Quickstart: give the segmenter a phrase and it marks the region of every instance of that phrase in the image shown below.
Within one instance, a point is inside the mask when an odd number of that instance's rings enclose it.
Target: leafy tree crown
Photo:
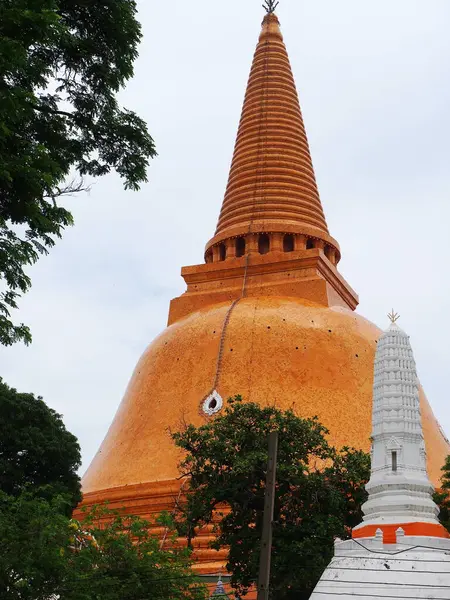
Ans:
[[[181,476],[185,478],[186,501],[177,507],[177,523],[180,534],[186,536],[189,545],[204,525],[213,524],[217,537],[212,547],[229,549],[227,569],[232,575],[231,582],[238,595],[245,594],[256,581],[258,572],[268,454],[267,439],[270,431],[275,430],[279,432],[273,538],[271,588],[276,600],[307,598],[332,556],[334,537],[346,538],[361,518],[361,505],[367,498],[364,486],[370,475],[370,459],[365,453],[347,448],[337,451],[327,441],[328,432],[316,418],[301,419],[291,410],[283,411],[275,407],[243,402],[239,395],[229,400],[223,413],[201,427],[188,426],[172,435],[176,445],[186,453],[180,465]]]
[[[116,94],[133,74],[133,64],[138,54],[141,28],[136,18],[136,3],[132,0],[103,0],[99,2],[80,0],[0,0],[0,278],[4,289],[0,293],[0,344],[8,345],[21,340],[28,344],[32,338],[26,325],[14,325],[11,319],[11,310],[17,308],[18,297],[30,288],[31,280],[24,270],[52,247],[65,228],[74,222],[71,213],[57,202],[61,197],[86,189],[81,178],[103,176],[113,169],[124,179],[125,187],[135,190],[145,181],[149,159],[156,154],[154,144],[143,120],[132,111],[120,108]]]
[[[65,510],[69,512],[81,499],[80,481],[77,472],[81,462],[80,447],[74,435],[67,431],[60,415],[46,405],[42,399],[31,394],[19,393],[0,379],[0,489],[5,493],[12,496],[18,496],[27,490],[48,499],[63,495],[67,497],[68,505]]]

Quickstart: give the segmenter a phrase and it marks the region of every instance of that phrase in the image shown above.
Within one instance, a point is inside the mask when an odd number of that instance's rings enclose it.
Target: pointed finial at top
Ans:
[[[265,9],[268,14],[273,14],[279,4],[279,1],[275,0],[264,0],[263,8]]]
[[[399,320],[400,316],[400,314],[396,313],[393,308],[391,312],[391,313],[388,314],[388,318],[390,319],[391,323],[395,323]]]

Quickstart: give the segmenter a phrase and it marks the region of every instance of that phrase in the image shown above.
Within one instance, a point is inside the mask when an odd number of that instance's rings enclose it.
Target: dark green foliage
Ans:
[[[190,552],[182,548],[161,549],[159,539],[149,533],[150,523],[137,517],[124,517],[102,508],[93,510],[76,533],[78,544],[78,551],[72,557],[64,583],[61,587],[61,600],[82,600],[86,599],[117,600],[167,600],[206,600],[208,590],[199,584],[191,569]],[[81,533],[87,528],[95,543]]]
[[[72,521],[63,516],[59,503],[62,499],[54,499],[52,503],[24,494],[15,499],[0,493],[0,536],[2,547],[0,554],[0,598],[7,600],[95,600],[207,600],[207,591],[196,579],[190,567],[189,551],[181,549],[162,550],[158,539],[149,534],[149,523],[136,517],[122,517],[105,509],[95,509],[82,524]]]
[[[339,453],[335,452],[332,466],[324,471],[325,475],[334,486],[338,489],[344,500],[345,508],[343,512],[347,532],[362,522],[363,518],[362,506],[367,499],[368,495],[365,489],[365,483],[370,479],[371,466],[370,455],[360,450],[352,449],[345,447]]]
[[[271,588],[273,597],[279,600],[308,598],[322,572],[332,557],[334,537],[348,538],[351,527],[360,521],[362,504],[367,497],[364,486],[370,475],[370,458],[362,452],[346,448],[339,453],[326,442],[326,429],[315,419],[301,419],[291,411],[284,412],[273,407],[261,407],[253,403],[244,403],[239,396],[229,400],[224,413],[202,427],[187,426],[184,431],[172,435],[176,443],[187,454],[179,468],[187,480],[187,504],[179,508],[177,518],[179,531],[191,543],[199,528],[212,522],[215,514],[221,516],[214,548],[229,547],[228,569],[232,575],[232,586],[242,595],[256,580],[258,571],[267,461],[268,456],[267,439],[269,431],[279,430],[279,442],[273,540]]]
[[[434,499],[440,510],[439,519],[442,525],[450,532],[450,456],[447,456],[445,463],[442,468],[441,484],[441,489],[435,492]]]
[[[0,599],[5,600],[50,600],[54,591],[58,586],[65,569],[64,551],[68,548],[70,535],[69,520],[64,514],[67,510],[67,506],[61,497],[48,501],[26,492],[16,497],[9,496],[0,491],[0,537],[1,541],[0,562]]]
[[[0,0],[0,275],[5,291],[0,292],[0,344],[8,345],[20,340],[29,343],[31,339],[28,327],[14,325],[10,319],[10,310],[16,308],[17,297],[29,289],[31,282],[24,270],[52,247],[65,228],[72,224],[72,214],[57,203],[60,197],[83,190],[82,179],[70,182],[70,176],[102,176],[115,169],[124,180],[126,188],[137,190],[141,182],[145,181],[149,159],[156,155],[153,141],[147,131],[145,123],[134,113],[120,108],[116,98],[117,93],[132,75],[141,33],[140,26],[136,19],[136,3],[130,0]]]
[[[25,491],[50,500],[60,495],[67,497],[65,509],[69,511],[81,500],[80,481],[77,473],[81,459],[79,446],[76,438],[66,430],[60,415],[46,405],[42,399],[30,394],[19,393],[5,384],[0,380],[0,490],[10,496],[18,497]]]
[[[183,548],[161,549],[159,540],[150,534],[150,523],[135,517],[123,517],[105,508],[96,508],[86,515],[82,524],[70,519],[73,507],[81,500],[80,485],[77,470],[80,464],[80,451],[76,438],[66,430],[60,416],[31,394],[19,394],[0,380],[0,599],[5,600],[140,600],[206,600],[206,590],[198,583],[191,569],[190,552]],[[160,524],[173,532],[173,522],[165,515]],[[175,544],[174,536],[168,536],[167,547]]]

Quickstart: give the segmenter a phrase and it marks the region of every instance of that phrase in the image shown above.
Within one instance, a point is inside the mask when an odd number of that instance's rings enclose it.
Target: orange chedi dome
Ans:
[[[222,399],[237,394],[262,405],[275,403],[281,409],[293,408],[300,417],[317,416],[330,431],[330,441],[339,447],[346,445],[369,450],[370,445],[374,354],[380,330],[354,312],[359,298],[335,267],[340,257],[339,244],[329,235],[316,184],[292,73],[275,14],[267,15],[253,63],[227,190],[215,236],[206,246],[205,264],[181,269],[188,288],[183,295],[171,301],[168,327],[149,347],[138,364],[119,409],[105,439],[83,479],[84,506],[104,502],[150,518],[163,510],[171,510],[180,491],[177,464],[181,458],[171,439],[170,430],[178,430],[184,421],[198,426],[222,408]],[[441,467],[450,449],[423,392],[421,392],[422,417],[430,477],[437,486]],[[204,573],[216,572],[227,554],[209,549],[207,534],[197,540],[197,568]]]

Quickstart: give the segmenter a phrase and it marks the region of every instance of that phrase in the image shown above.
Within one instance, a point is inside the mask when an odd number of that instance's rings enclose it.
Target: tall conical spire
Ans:
[[[277,16],[273,13],[277,0],[265,0],[266,13],[250,74],[226,192],[215,235],[207,244],[204,257],[206,264],[184,267],[181,273],[187,284],[187,292],[171,302],[169,324],[205,306],[226,301],[237,302],[247,296],[292,296],[326,306],[340,306],[354,310],[358,304],[358,296],[337,270],[340,254],[339,245],[329,234],[317,187],[295,84]],[[215,377],[220,373],[220,353]],[[204,401],[209,405],[210,398]]]
[[[229,238],[255,233],[277,232],[298,234],[324,241],[337,262],[339,255],[338,244],[330,237],[320,199],[293,75],[277,16],[272,12],[268,12],[264,19],[250,74],[227,187],[216,231],[215,237],[208,243],[207,248]]]

